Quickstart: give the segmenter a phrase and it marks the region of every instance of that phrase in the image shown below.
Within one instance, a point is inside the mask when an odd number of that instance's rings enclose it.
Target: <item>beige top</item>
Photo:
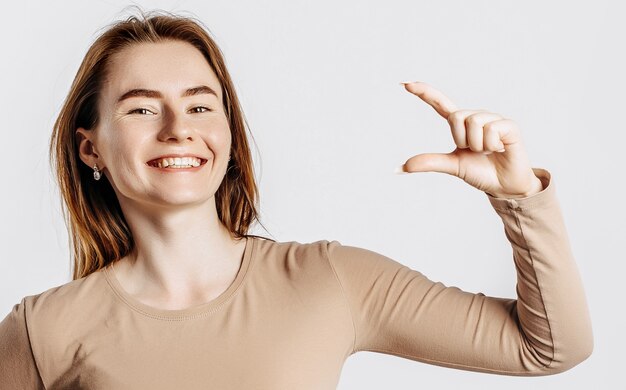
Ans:
[[[593,348],[592,330],[586,300],[549,172],[535,167],[535,174],[543,181],[544,191],[523,199],[487,198],[503,222],[505,234],[511,245],[517,274],[517,299],[492,297],[431,281],[421,273],[373,251],[325,240],[310,243],[276,242],[248,236],[242,263],[234,282],[217,298],[207,303],[181,310],[161,310],[141,303],[125,292],[108,268],[33,296],[27,296],[0,322],[0,389],[207,389],[336,389],[345,359],[359,351],[373,351],[452,368],[496,374],[529,376],[554,374],[569,369],[589,357]]]

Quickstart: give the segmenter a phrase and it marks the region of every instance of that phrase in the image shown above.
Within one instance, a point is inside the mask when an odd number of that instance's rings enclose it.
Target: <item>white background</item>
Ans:
[[[381,389],[449,388],[484,389],[622,388],[625,342],[624,286],[625,258],[617,241],[626,239],[624,203],[624,90],[625,5],[618,1],[569,2],[518,1],[297,1],[205,1],[139,1],[145,10],[156,8],[195,15],[207,25],[225,55],[254,138],[252,145],[261,195],[261,219],[269,233],[258,227],[252,232],[282,241],[334,240],[379,252],[426,274],[430,279],[493,296],[515,297],[515,273],[511,250],[500,220],[483,193],[455,177],[437,173],[393,174],[394,168],[415,154],[452,151],[455,147],[447,124],[432,108],[397,84],[401,81],[424,80],[447,94],[460,108],[485,109],[515,120],[520,125],[532,166],[548,169],[552,174],[573,249],[588,295],[596,345],[591,357],[570,371],[554,376],[527,378],[485,374],[444,368],[384,354],[360,352],[346,361],[338,389]],[[0,95],[2,168],[0,172],[0,319],[24,296],[35,294],[70,281],[69,248],[47,152],[52,125],[85,52],[102,27],[127,15],[122,10],[129,2],[111,1],[22,2],[4,5],[0,33]]]

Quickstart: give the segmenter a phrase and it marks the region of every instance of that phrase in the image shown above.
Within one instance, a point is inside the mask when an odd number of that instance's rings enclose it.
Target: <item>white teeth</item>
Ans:
[[[156,161],[152,165],[162,168],[170,167],[171,168],[181,168],[196,167],[201,165],[201,160],[197,158],[193,157],[175,157],[173,158],[164,158]]]

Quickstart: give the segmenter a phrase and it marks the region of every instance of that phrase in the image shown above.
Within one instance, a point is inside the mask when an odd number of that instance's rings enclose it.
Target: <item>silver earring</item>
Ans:
[[[93,168],[94,172],[93,171],[93,176],[96,181],[101,179],[101,173],[98,169],[97,164],[95,164]]]

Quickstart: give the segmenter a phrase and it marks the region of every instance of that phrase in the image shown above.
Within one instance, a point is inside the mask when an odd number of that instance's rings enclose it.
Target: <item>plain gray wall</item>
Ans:
[[[515,273],[511,250],[500,221],[484,193],[451,176],[436,173],[394,174],[393,169],[417,153],[453,151],[454,146],[448,125],[433,109],[398,85],[399,81],[420,80],[439,88],[461,108],[480,108],[501,114],[518,122],[533,166],[550,170],[588,296],[596,341],[592,357],[573,369],[555,376],[526,378],[484,374],[434,366],[384,354],[361,352],[347,359],[338,389],[423,388],[505,389],[608,388],[625,383],[620,374],[626,349],[623,281],[626,265],[617,239],[624,240],[624,103],[625,79],[623,3],[618,1],[569,2],[509,1],[315,1],[232,2],[203,0],[138,2],[146,9],[158,8],[197,16],[208,26],[223,51],[256,142],[252,144],[260,186],[262,222],[278,241],[331,239],[377,251],[426,274],[430,278],[468,291],[515,298]],[[52,126],[84,54],[101,28],[122,16],[126,1],[21,2],[4,5],[1,25],[0,102],[2,129],[0,228],[0,318],[25,296],[39,293],[70,281],[69,250],[56,187],[51,177],[47,149]],[[269,235],[258,227],[252,233]]]

